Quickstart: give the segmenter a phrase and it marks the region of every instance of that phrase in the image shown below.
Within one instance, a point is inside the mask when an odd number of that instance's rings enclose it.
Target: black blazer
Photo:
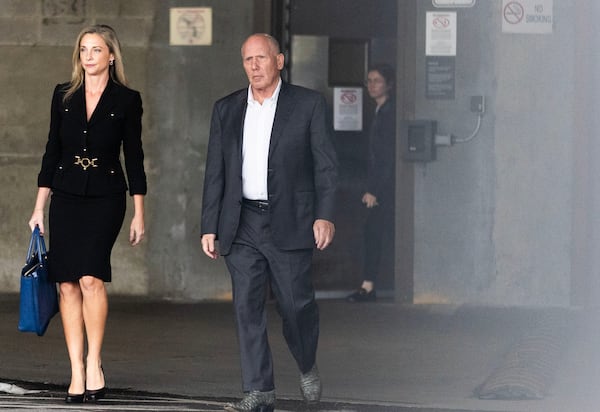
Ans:
[[[283,250],[314,248],[314,236],[312,228],[315,219],[325,219],[333,222],[335,195],[337,180],[337,162],[335,150],[331,141],[331,130],[327,115],[325,99],[317,92],[283,82],[279,96],[270,141],[267,178],[270,222],[275,244]],[[228,254],[239,224],[242,201],[242,146],[243,124],[249,91],[245,88],[215,102],[212,116],[204,184],[201,234],[216,234],[219,241],[221,254]]]
[[[376,196],[379,203],[383,201],[387,202],[394,199],[395,189],[395,170],[396,148],[396,108],[394,98],[388,98],[375,115],[369,130],[369,146],[367,176],[367,184],[366,191]]]
[[[40,172],[38,176],[38,186],[83,196],[100,196],[127,191],[127,186],[120,160],[121,146],[122,143],[130,194],[146,194],[146,177],[143,164],[144,154],[142,149],[141,134],[142,101],[139,93],[115,82],[109,81],[91,118],[87,122],[84,86],[80,87],[65,104],[62,99],[69,84],[60,84],[56,86],[52,100],[50,129]]]

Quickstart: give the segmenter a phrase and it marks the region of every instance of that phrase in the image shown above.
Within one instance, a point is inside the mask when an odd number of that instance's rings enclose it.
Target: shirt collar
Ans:
[[[263,103],[263,105],[269,104],[273,105],[277,103],[278,97],[281,89],[282,83],[281,76],[278,81],[278,84],[276,88],[271,97],[265,99]],[[258,101],[255,100],[253,96],[251,85],[249,85],[248,88],[248,96],[247,100],[248,104],[258,104]]]

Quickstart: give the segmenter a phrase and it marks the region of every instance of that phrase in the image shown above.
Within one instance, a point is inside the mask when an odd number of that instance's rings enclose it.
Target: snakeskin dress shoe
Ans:
[[[236,403],[230,403],[225,405],[224,410],[230,412],[274,412],[275,396],[275,390],[263,392],[259,391],[252,391],[247,393],[242,400]]]
[[[322,389],[321,381],[318,369],[315,363],[311,370],[304,374],[301,374],[300,379],[300,387],[302,395],[305,401],[311,404],[319,402],[321,397]]]

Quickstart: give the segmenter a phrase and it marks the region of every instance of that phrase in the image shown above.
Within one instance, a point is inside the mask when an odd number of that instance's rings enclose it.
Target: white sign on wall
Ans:
[[[456,56],[457,28],[457,23],[456,12],[426,12],[426,56]]]
[[[363,88],[345,87],[334,87],[334,130],[339,131],[362,131]]]
[[[549,34],[553,32],[553,0],[502,0],[502,31],[507,33]]]
[[[212,8],[205,7],[185,8],[170,8],[170,45],[212,45]]]
[[[434,6],[440,8],[446,8],[469,7],[473,7],[475,3],[475,0],[432,0],[433,7]]]

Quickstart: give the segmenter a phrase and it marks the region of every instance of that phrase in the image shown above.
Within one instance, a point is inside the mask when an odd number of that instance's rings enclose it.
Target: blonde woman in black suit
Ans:
[[[142,102],[139,92],[127,88],[119,42],[113,29],[104,25],[95,25],[82,30],[77,39],[73,55],[73,69],[71,81],[56,86],[52,99],[50,129],[38,179],[38,194],[29,224],[32,229],[37,225],[44,234],[44,211],[47,200],[51,198],[49,209],[50,247],[49,269],[51,278],[59,283],[61,317],[71,366],[71,379],[65,399],[67,403],[95,402],[105,396],[105,378],[102,366],[101,353],[108,310],[108,300],[104,283],[112,280],[110,257],[112,248],[123,223],[126,206],[125,194],[128,188],[134,202],[134,216],[131,223],[129,239],[132,245],[137,245],[144,237],[144,197],[146,189],[141,133]],[[125,160],[126,178],[120,162],[121,146]]]

